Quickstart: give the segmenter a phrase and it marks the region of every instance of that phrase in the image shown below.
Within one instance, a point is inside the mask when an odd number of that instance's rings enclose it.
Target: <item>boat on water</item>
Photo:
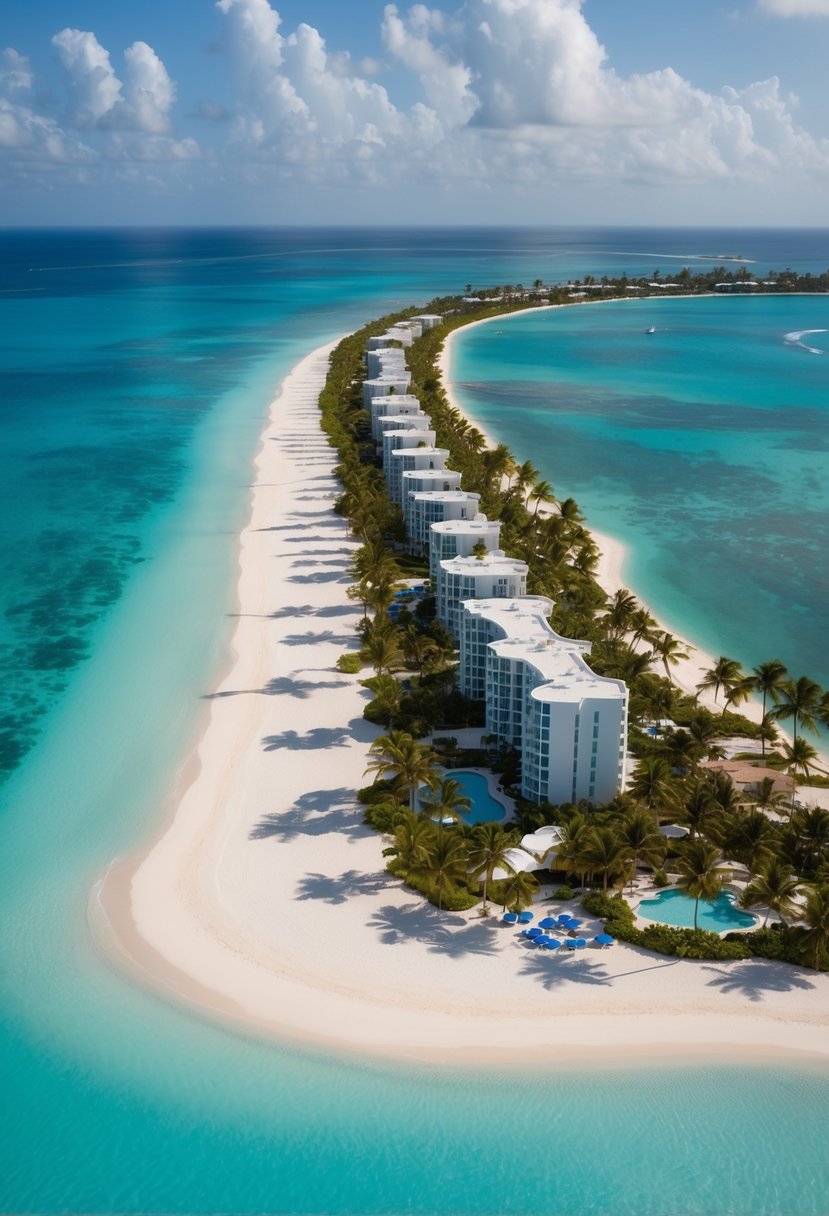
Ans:
[[[646,334],[653,334],[657,331],[656,330],[655,326],[649,326],[645,331]]]

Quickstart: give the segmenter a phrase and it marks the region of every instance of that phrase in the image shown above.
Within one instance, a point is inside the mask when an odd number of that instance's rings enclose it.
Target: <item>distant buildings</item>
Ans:
[[[528,567],[525,562],[507,557],[500,548],[500,524],[478,512],[479,496],[461,489],[461,474],[446,467],[449,451],[434,447],[435,433],[416,396],[408,393],[411,381],[402,349],[443,318],[426,315],[397,324],[384,335],[369,339],[366,361],[369,374],[362,391],[391,498],[403,507],[410,551],[429,554],[430,574],[435,587],[437,617],[459,643],[459,686],[465,696],[486,702],[486,730],[502,744],[519,748],[522,758],[521,794],[533,802],[609,801],[622,787],[625,777],[628,695],[624,682],[595,675],[584,659],[590,643],[559,637],[548,624],[553,605],[549,598],[526,595]]]

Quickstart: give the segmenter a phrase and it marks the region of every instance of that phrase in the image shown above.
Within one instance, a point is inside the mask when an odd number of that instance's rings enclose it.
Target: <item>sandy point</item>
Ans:
[[[250,519],[240,538],[239,611],[230,670],[212,694],[204,732],[185,770],[189,779],[158,838],[141,855],[115,862],[89,898],[91,924],[100,952],[163,997],[241,1031],[338,1051],[472,1065],[576,1066],[743,1057],[785,1059],[798,1053],[829,1058],[829,977],[757,960],[709,964],[654,956],[622,945],[564,958],[534,950],[495,914],[439,912],[406,889],[384,870],[383,839],[364,826],[354,792],[363,784],[369,744],[378,732],[361,717],[368,693],[335,666],[340,653],[354,648],[358,610],[346,597],[349,561],[357,544],[335,512],[334,456],[320,429],[317,402],[331,346],[316,350],[293,369],[274,400],[257,459]],[[599,926],[587,920],[584,934],[591,937]]]

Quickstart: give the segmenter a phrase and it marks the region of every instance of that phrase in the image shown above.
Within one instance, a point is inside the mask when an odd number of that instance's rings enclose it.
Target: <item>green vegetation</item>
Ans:
[[[425,308],[445,318],[406,350],[412,393],[418,397],[465,488],[481,495],[481,510],[501,523],[501,548],[528,564],[528,593],[548,596],[555,604],[550,624],[563,636],[585,638],[592,648],[586,657],[596,673],[623,680],[630,688],[630,749],[636,760],[628,791],[607,806],[554,807],[518,801],[516,838],[548,822],[565,829],[557,863],[566,879],[616,892],[645,868],[658,886],[677,880],[698,900],[714,892],[731,863],[740,862],[750,871],[745,906],[766,906],[782,924],[723,942],[714,935],[659,926],[630,931],[638,944],[699,957],[743,957],[741,950],[824,965],[829,879],[829,813],[800,809],[765,778],[751,797],[736,790],[728,777],[705,766],[722,755],[722,742],[737,735],[759,741],[766,766],[824,783],[826,775],[813,776],[815,749],[799,732],[829,725],[829,694],[807,677],[792,678],[777,659],[746,673],[736,661],[721,655],[691,696],[675,688],[672,671],[687,655],[682,643],[661,628],[626,588],[608,597],[593,578],[599,552],[575,500],[560,500],[529,460],[520,464],[504,444],[488,449],[483,436],[449,404],[436,366],[447,333],[473,320],[570,299],[573,291],[596,285],[588,280],[551,289],[508,287],[479,292],[477,302],[457,296],[433,300]],[[338,454],[337,474],[344,489],[335,505],[360,543],[352,562],[352,598],[362,606],[358,654],[342,655],[340,670],[374,669],[362,683],[373,694],[364,715],[387,730],[373,745],[370,770],[378,779],[363,795],[368,823],[395,838],[390,869],[443,908],[472,906],[481,895],[517,908],[529,903],[538,884],[532,875],[518,874],[493,882],[486,849],[462,822],[442,830],[458,803],[446,781],[441,792],[435,774],[436,752],[417,741],[433,731],[483,724],[483,707],[458,693],[453,642],[434,617],[434,601],[427,597],[391,620],[388,609],[403,578],[425,578],[424,558],[401,553],[405,538],[401,511],[388,497],[361,397],[366,339],[416,312],[413,308],[376,321],[338,344],[321,398],[322,424]],[[748,269],[652,277],[687,292],[751,289]],[[770,277],[763,291],[827,290],[829,276],[797,276],[788,271]],[[517,782],[521,756],[512,750],[486,753],[507,789]],[[601,297],[626,296],[630,285],[651,292],[646,280],[603,279]],[[735,710],[754,692],[763,697],[763,723],[753,723]],[[687,841],[666,841],[657,829],[667,819],[688,826]],[[421,784],[432,790],[431,816],[415,809],[415,790]],[[450,736],[440,749],[443,767],[464,761]],[[793,743],[780,744],[777,723],[791,723]],[[715,713],[698,704],[701,691],[714,693]],[[418,820],[418,857],[412,856],[413,817]],[[803,927],[785,924],[799,913]]]

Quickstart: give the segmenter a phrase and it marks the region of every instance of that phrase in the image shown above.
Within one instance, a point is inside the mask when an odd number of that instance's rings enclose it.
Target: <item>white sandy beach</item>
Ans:
[[[232,668],[213,694],[206,728],[186,771],[191,779],[158,839],[142,855],[115,863],[90,899],[91,922],[100,950],[161,994],[244,1031],[344,1051],[461,1063],[572,1064],[747,1057],[787,1059],[794,1052],[829,1058],[829,977],[763,961],[705,963],[654,956],[622,945],[564,958],[526,949],[514,929],[473,913],[440,913],[384,873],[384,841],[365,826],[353,792],[363,784],[369,743],[378,731],[361,718],[367,695],[355,678],[336,671],[336,657],[352,647],[359,610],[346,597],[348,560],[356,545],[330,507],[338,489],[331,472],[335,458],[320,430],[317,397],[326,373],[329,347],[307,356],[288,376],[275,399],[256,464],[251,518],[241,537],[238,619]],[[586,937],[598,928],[587,920]]]

